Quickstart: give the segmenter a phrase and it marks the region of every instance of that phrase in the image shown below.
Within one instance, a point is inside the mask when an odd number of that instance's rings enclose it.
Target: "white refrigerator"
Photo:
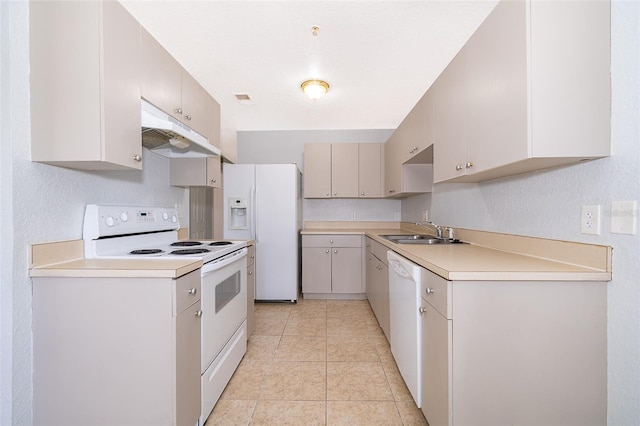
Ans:
[[[296,164],[223,164],[224,229],[224,239],[254,239],[256,244],[255,275],[255,299],[261,301],[297,301],[298,296],[300,269],[300,232],[302,223],[301,214],[302,203],[300,186],[301,174]]]

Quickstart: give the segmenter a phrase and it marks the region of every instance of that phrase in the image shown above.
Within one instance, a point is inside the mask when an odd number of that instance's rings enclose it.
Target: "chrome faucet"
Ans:
[[[431,221],[428,222],[424,223],[420,222],[416,222],[417,227],[418,226],[422,226],[428,229],[429,229],[429,226],[436,230],[436,238],[442,238],[443,236],[442,230],[441,226],[435,224]]]

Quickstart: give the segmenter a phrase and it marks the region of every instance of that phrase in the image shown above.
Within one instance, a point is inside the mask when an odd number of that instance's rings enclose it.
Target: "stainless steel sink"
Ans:
[[[438,238],[431,235],[425,234],[415,234],[411,235],[407,234],[405,235],[384,235],[380,236],[390,241],[399,244],[420,244],[424,245],[441,244],[466,244],[461,241],[456,239]]]

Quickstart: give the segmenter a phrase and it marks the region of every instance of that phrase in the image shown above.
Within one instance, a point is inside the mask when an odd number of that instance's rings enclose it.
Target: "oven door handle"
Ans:
[[[201,269],[201,275],[204,276],[222,268],[227,265],[241,259],[247,255],[248,250],[246,247],[241,249],[210,262],[204,264]]]

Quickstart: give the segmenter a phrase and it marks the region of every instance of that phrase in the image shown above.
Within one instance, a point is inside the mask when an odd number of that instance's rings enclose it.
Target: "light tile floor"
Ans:
[[[307,300],[300,299],[297,304],[256,304],[256,328],[249,340],[246,354],[205,425],[423,425],[427,424],[421,412],[416,406],[397,368],[388,343],[367,301]]]

